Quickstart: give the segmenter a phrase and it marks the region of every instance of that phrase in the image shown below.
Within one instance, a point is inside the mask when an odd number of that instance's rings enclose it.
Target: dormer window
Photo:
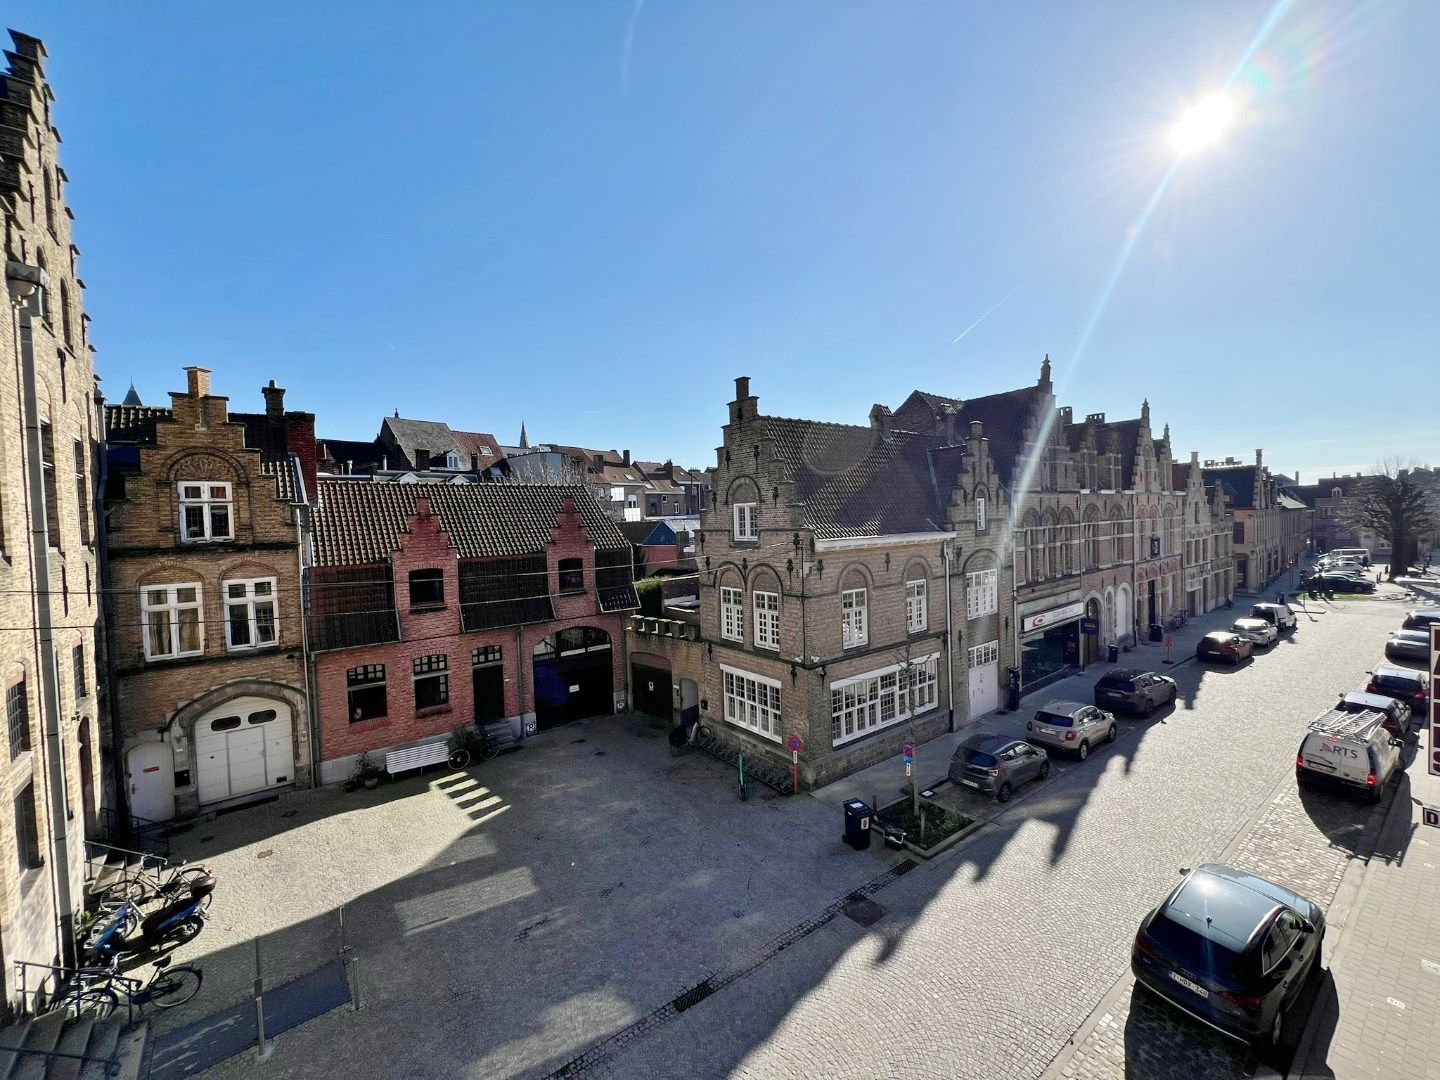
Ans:
[[[584,593],[583,560],[578,558],[559,559],[558,570],[558,585],[560,593]]]
[[[444,603],[443,571],[439,569],[422,569],[409,572],[411,610],[442,607]]]
[[[231,483],[205,482],[182,482],[177,485],[179,500],[179,516],[181,539],[183,543],[197,543],[233,540],[232,487]]]
[[[461,467],[461,462],[458,454],[452,452],[446,455],[446,468],[452,470],[459,470]]]

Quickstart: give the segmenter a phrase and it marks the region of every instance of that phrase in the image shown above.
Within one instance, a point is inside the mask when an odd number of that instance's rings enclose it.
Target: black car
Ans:
[[[1312,581],[1312,588],[1317,586],[1322,591],[1330,591],[1344,593],[1372,593],[1376,591],[1375,583],[1370,579],[1357,577],[1346,574],[1332,573],[1318,574]]]
[[[1228,1036],[1271,1047],[1279,1042],[1286,1010],[1297,1000],[1308,974],[1317,966],[1325,931],[1324,913],[1313,901],[1256,875],[1223,865],[1213,864],[1197,867],[1142,923],[1132,949],[1131,968],[1139,984],[1199,1021]]]
[[[1117,668],[1105,674],[1097,683],[1094,690],[1094,702],[1097,707],[1113,711],[1117,709],[1149,716],[1158,708],[1175,703],[1178,688],[1174,679],[1152,672],[1135,669]]]
[[[1440,622],[1440,608],[1423,608],[1409,610],[1401,627],[1407,630],[1425,631],[1431,626]]]
[[[1336,706],[1337,711],[1358,714],[1366,712],[1381,712],[1386,716],[1382,726],[1395,737],[1402,739],[1409,735],[1412,719],[1412,710],[1407,702],[1395,697],[1367,692],[1350,691],[1342,694]]]

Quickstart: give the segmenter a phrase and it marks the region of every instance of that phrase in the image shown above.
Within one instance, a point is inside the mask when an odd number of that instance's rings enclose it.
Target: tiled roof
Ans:
[[[931,479],[927,451],[943,442],[937,437],[896,431],[884,439],[872,428],[775,417],[761,417],[762,439],[770,442],[795,481],[798,499],[804,502],[803,522],[821,539],[885,535],[946,530],[945,515]]]
[[[461,452],[453,432],[446,423],[387,416],[382,423],[381,441],[390,443],[404,455],[405,462],[391,462],[392,467],[427,468],[434,457]],[[426,453],[426,461],[416,461],[416,451],[422,447]]]
[[[1250,508],[1254,506],[1255,494],[1255,478],[1256,466],[1249,464],[1239,464],[1231,466],[1207,467],[1203,469],[1203,475],[1207,484],[1213,481],[1221,481],[1232,498],[1232,505],[1238,508]]]
[[[1276,501],[1278,506],[1282,509],[1293,510],[1303,510],[1307,508],[1305,503],[1290,493],[1285,491],[1278,492]]]
[[[505,457],[494,436],[489,433],[461,431],[451,432],[461,450],[463,463],[468,467],[472,457],[477,459],[482,469],[499,463]]]
[[[106,404],[105,409],[105,437],[107,442],[153,443],[155,438],[155,425],[157,420],[170,420],[173,412],[167,407],[155,407],[140,405],[118,405]]]
[[[956,425],[956,437],[961,440],[969,435],[969,423],[978,419],[983,425],[983,435],[989,439],[989,453],[1002,483],[1010,487],[1014,474],[1024,467],[1019,460],[1023,446],[1025,426],[1034,419],[1038,422],[1037,412],[1045,407],[1049,397],[1038,385],[1024,388],[967,400],[962,403]]]
[[[384,562],[395,551],[420,497],[427,497],[460,558],[482,558],[535,553],[546,550],[565,500],[573,499],[596,549],[629,549],[629,542],[587,489],[581,486],[496,483],[455,485],[371,484],[337,480],[320,480],[315,525],[317,566]]]
[[[244,445],[260,452],[261,472],[275,479],[278,497],[284,501],[293,502],[299,498],[294,469],[287,447],[284,422],[273,420],[265,414],[236,413],[231,412],[228,421],[244,425]],[[163,407],[112,405],[105,406],[106,439],[108,443],[156,443],[156,422],[170,422],[173,418],[172,409]]]
[[[362,470],[368,467],[380,468],[385,461],[386,449],[382,443],[374,439],[366,441],[333,439],[320,439],[319,460],[334,462],[337,468],[343,469],[348,462],[355,470]]]

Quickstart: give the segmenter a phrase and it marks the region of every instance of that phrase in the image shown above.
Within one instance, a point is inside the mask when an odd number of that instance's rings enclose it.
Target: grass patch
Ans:
[[[906,830],[908,841],[923,850],[927,850],[972,824],[974,820],[965,815],[926,799],[918,800],[921,813],[918,818],[914,813],[911,799],[907,797],[878,810],[876,816],[884,823]]]

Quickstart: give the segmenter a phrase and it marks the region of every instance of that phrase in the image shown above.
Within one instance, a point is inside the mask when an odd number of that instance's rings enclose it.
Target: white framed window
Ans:
[[[758,526],[756,517],[757,503],[736,503],[733,507],[733,524],[732,537],[736,540],[758,540]]]
[[[907,632],[912,633],[920,632],[927,629],[928,623],[927,596],[927,583],[923,580],[906,581],[906,616]]]
[[[743,641],[743,594],[741,588],[721,587],[720,592],[721,616],[721,637],[736,641]]]
[[[969,668],[975,668],[998,662],[999,646],[998,639],[993,641],[972,647],[968,650]]]
[[[986,531],[987,523],[986,499],[982,497],[975,500],[975,528],[977,532],[982,532]]]
[[[780,597],[775,593],[756,591],[752,596],[754,611],[754,643],[756,647],[778,651],[780,619],[779,613]]]
[[[232,486],[227,482],[193,482],[185,481],[178,484],[180,534],[182,542],[193,543],[233,539],[233,509]]]
[[[203,652],[203,619],[200,582],[141,587],[142,631],[144,653],[147,660],[154,660],[199,655]]]
[[[832,683],[832,744],[839,745],[934,708],[938,701],[938,669],[939,653]]]
[[[967,618],[972,619],[996,613],[998,609],[998,570],[993,569],[967,573]]]
[[[724,713],[726,721],[777,742],[781,741],[781,689],[778,681],[723,666]]]
[[[257,648],[276,644],[278,640],[276,608],[276,578],[271,578],[226,580],[222,586],[226,611],[226,644],[229,651]]]
[[[868,644],[868,618],[867,589],[861,588],[842,592],[842,641],[844,649]]]

